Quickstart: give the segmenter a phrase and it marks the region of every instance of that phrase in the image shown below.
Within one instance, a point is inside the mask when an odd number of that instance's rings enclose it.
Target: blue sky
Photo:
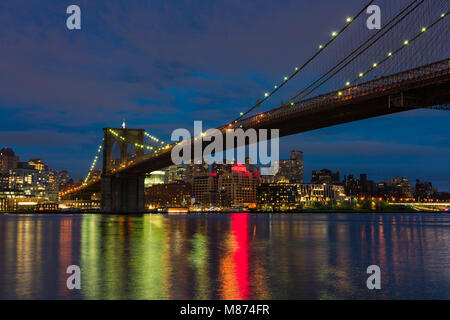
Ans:
[[[318,44],[327,41],[331,30],[338,30],[346,16],[355,14],[366,1],[268,1],[215,1],[104,1],[17,0],[0,2],[0,113],[3,121],[0,130],[0,145],[12,147],[24,162],[32,157],[41,157],[55,170],[67,169],[76,178],[86,174],[102,136],[102,127],[119,126],[125,117],[129,127],[144,128],[167,141],[173,129],[183,127],[192,128],[194,120],[203,120],[207,127],[217,126],[232,120],[249,106],[279,79],[314,52]],[[304,151],[305,178],[310,180],[311,170],[325,168],[341,171],[341,175],[367,173],[369,178],[377,181],[396,176],[429,180],[442,191],[450,191],[450,154],[449,111],[416,110],[399,114],[355,122],[283,138],[280,145],[282,157],[287,157],[290,150],[297,149]],[[310,70],[266,105],[266,109],[277,105],[323,70],[318,67]],[[65,28],[66,9],[69,4],[78,4],[82,11],[82,31],[70,31]],[[379,1],[387,12],[394,7],[386,1]],[[435,7],[445,2],[435,0]]]

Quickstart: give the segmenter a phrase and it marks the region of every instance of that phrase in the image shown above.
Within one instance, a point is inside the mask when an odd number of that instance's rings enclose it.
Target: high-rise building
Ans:
[[[0,173],[3,174],[8,174],[9,170],[17,168],[19,157],[15,155],[14,151],[11,148],[5,147],[0,150]]]

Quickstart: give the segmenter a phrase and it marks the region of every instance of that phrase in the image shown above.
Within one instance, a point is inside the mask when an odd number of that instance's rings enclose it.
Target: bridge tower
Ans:
[[[128,147],[130,144],[134,146],[144,144],[144,129],[110,128],[104,128],[103,155],[103,163],[101,189],[101,208],[102,212],[113,213],[137,213],[145,211],[144,181],[145,177],[144,173],[128,174],[113,170],[111,155],[113,145],[116,141],[120,150],[120,166],[126,166],[128,159]],[[137,160],[143,156],[144,152],[143,148],[135,147]]]

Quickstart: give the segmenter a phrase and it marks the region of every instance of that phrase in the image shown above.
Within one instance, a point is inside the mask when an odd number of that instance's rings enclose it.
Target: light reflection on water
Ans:
[[[276,215],[254,214],[188,215],[148,215],[130,216],[87,214],[83,215],[11,215],[0,215],[0,298],[5,299],[273,299],[327,299],[450,298],[450,214],[296,214]],[[380,265],[382,272],[382,291],[369,291],[366,287],[366,268],[373,264]],[[82,273],[82,290],[68,290],[66,268],[71,264],[80,265]]]

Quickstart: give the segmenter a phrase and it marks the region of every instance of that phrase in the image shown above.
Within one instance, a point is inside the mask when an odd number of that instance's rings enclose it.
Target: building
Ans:
[[[211,173],[215,174],[219,177],[227,173],[231,173],[232,171],[233,164],[229,164],[223,163],[225,164],[220,163],[216,163],[214,162],[211,166]]]
[[[172,183],[185,180],[186,172],[186,168],[182,165],[173,165],[166,168],[165,172],[164,183],[169,184],[167,183]]]
[[[312,170],[312,174],[311,183],[314,184],[332,184],[336,185],[340,184],[340,175],[339,170],[335,173],[328,169],[323,169],[319,171]]]
[[[257,192],[257,196],[258,208],[265,210],[272,210],[276,211],[279,210],[283,211],[284,210],[295,209],[297,206],[297,201],[298,193],[297,184],[264,183],[260,183],[258,187]]]
[[[15,155],[14,151],[11,148],[5,147],[0,150],[0,174],[4,174],[4,175],[8,174],[10,169],[11,170],[17,168],[19,159],[19,157]]]
[[[401,177],[396,177],[392,179],[385,180],[384,183],[379,184],[380,188],[379,192],[380,196],[386,199],[396,199],[402,201],[409,200],[413,198],[413,189],[411,184],[407,178]]]
[[[26,196],[40,198],[50,201],[58,201],[58,184],[57,173],[46,166],[41,161],[35,160],[25,163],[18,163],[18,167],[9,171],[8,184],[9,189],[12,190],[23,191]]]
[[[415,198],[419,201],[424,201],[432,199],[435,192],[435,191],[432,186],[432,182],[422,181],[418,180],[420,179],[416,179],[415,190]]]
[[[203,164],[188,164],[186,165],[185,176],[185,180],[186,182],[191,184],[193,183],[193,179],[194,177],[203,176],[207,175],[209,172],[209,165],[205,163],[201,163]]]
[[[225,193],[231,206],[246,206],[250,208],[255,208],[257,203],[256,193],[259,180],[258,171],[250,171],[248,167],[242,164],[232,165],[231,172],[219,176],[218,183],[218,191]]]
[[[218,190],[218,178],[216,174],[210,173],[205,175],[193,177],[192,190],[192,196],[194,200],[195,198],[195,203],[205,206],[209,206],[211,201],[210,196],[211,193],[216,193]]]
[[[336,200],[348,200],[344,190],[344,187],[340,185],[320,184],[301,184],[297,186],[298,190],[298,202],[326,202]]]
[[[290,158],[276,161],[276,165],[278,165],[278,172],[274,175],[261,176],[261,181],[264,183],[279,183],[298,184],[303,183],[303,152],[293,150],[290,154]]]
[[[167,184],[157,184],[153,185],[145,190],[146,200],[146,207],[152,209],[163,207],[186,207],[190,205],[191,191],[191,185],[181,181],[171,183]]]
[[[45,165],[43,159],[39,158],[34,158],[36,159],[30,159],[28,162],[28,164],[36,170],[41,171],[43,171],[45,169]]]
[[[360,174],[359,180],[355,178],[352,174],[344,177],[343,183],[346,194],[353,198],[369,198],[377,196],[377,186],[375,182],[367,179],[367,174]]]
[[[73,187],[73,179],[71,179],[69,174],[68,171],[64,170],[61,170],[58,175],[59,191],[63,191]]]

